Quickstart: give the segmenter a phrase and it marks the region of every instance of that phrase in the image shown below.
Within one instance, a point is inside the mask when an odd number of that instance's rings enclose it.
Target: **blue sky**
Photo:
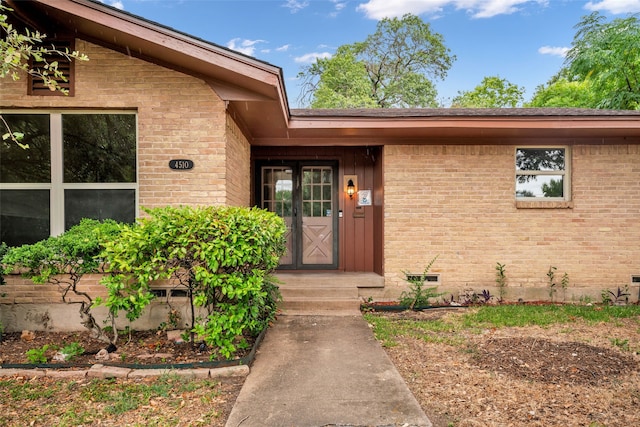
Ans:
[[[563,55],[573,39],[576,25],[582,17],[596,10],[611,19],[640,11],[640,0],[102,0],[110,5],[208,41],[237,50],[282,68],[291,108],[297,108],[300,86],[296,77],[302,66],[307,65],[317,57],[332,55],[338,46],[364,40],[370,34],[374,32],[379,19],[411,13],[418,15],[443,37],[446,45],[457,58],[445,79],[437,82],[438,98],[445,106],[460,91],[473,89],[486,76],[499,76],[525,88],[525,99],[529,100],[537,86],[544,83],[561,68],[564,60]]]

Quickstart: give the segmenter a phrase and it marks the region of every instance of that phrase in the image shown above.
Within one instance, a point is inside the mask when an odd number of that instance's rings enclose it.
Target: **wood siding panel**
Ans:
[[[378,217],[382,212],[382,179],[376,175],[381,169],[381,149],[377,147],[305,147],[252,147],[252,160],[282,160],[291,161],[314,160],[337,160],[339,164],[339,209],[344,213],[339,222],[339,262],[338,269],[349,272],[376,272],[382,275],[382,240],[383,232],[381,228],[383,223],[382,218]],[[356,175],[358,179],[358,190],[368,189],[375,195],[372,206],[362,207],[358,212],[364,212],[364,217],[356,214],[357,201],[355,196],[351,200],[344,192],[342,186],[344,175]],[[252,203],[255,203],[255,179],[254,184]]]

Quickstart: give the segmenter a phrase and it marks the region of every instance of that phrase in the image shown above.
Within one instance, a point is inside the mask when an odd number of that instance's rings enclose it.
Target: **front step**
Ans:
[[[378,286],[383,282],[383,278],[373,273],[353,273],[331,272],[305,273],[293,272],[291,273],[279,273],[275,276],[280,281],[279,285],[283,300],[279,306],[284,314],[359,314],[360,301],[358,287]]]

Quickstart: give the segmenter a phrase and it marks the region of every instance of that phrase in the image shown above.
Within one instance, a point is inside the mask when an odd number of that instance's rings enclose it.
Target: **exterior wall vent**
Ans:
[[[156,297],[161,298],[163,298],[167,296],[167,290],[165,289],[151,289],[150,292],[152,294]]]
[[[179,289],[172,289],[171,292],[171,297],[176,298],[184,298],[188,297],[188,292],[187,290]]]
[[[428,283],[433,284],[435,285],[440,283],[440,275],[438,274],[428,274],[423,276],[422,274],[407,274],[406,276],[406,280],[410,282],[413,282],[420,281],[421,278],[425,278],[423,283]]]
[[[634,283],[640,283],[640,275],[632,275],[631,278],[631,282]]]
[[[74,96],[74,62],[63,55],[52,54],[46,57],[49,63],[58,62],[58,70],[63,73],[64,79],[58,79],[57,81],[61,88],[67,92],[69,96]],[[52,91],[49,87],[45,85],[43,79],[29,75],[29,79],[28,94],[36,96],[64,96],[65,94],[60,91]],[[65,52],[72,52],[74,49],[74,40],[57,39],[52,43],[58,51]],[[44,71],[45,63],[32,61],[31,68],[35,70],[41,69]]]

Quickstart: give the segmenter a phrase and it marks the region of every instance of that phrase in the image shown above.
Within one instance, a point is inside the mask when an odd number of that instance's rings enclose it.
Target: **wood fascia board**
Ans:
[[[524,137],[502,137],[498,138],[489,136],[471,137],[467,136],[459,137],[426,136],[418,137],[386,137],[374,135],[367,137],[348,137],[342,136],[315,138],[311,137],[284,138],[270,137],[256,138],[252,140],[252,146],[273,147],[293,146],[298,147],[345,146],[378,146],[401,145],[485,145],[489,146],[498,145],[577,145],[625,145],[629,144],[640,145],[640,137],[534,137],[530,136]]]
[[[423,118],[407,117],[384,118],[322,117],[294,117],[289,120],[289,128],[293,130],[319,129],[432,129],[503,130],[542,130],[565,129],[600,130],[628,130],[635,134],[640,133],[640,119],[631,119],[627,117],[605,116],[596,118],[570,117],[515,117],[505,118],[483,117],[474,118],[428,117]]]

